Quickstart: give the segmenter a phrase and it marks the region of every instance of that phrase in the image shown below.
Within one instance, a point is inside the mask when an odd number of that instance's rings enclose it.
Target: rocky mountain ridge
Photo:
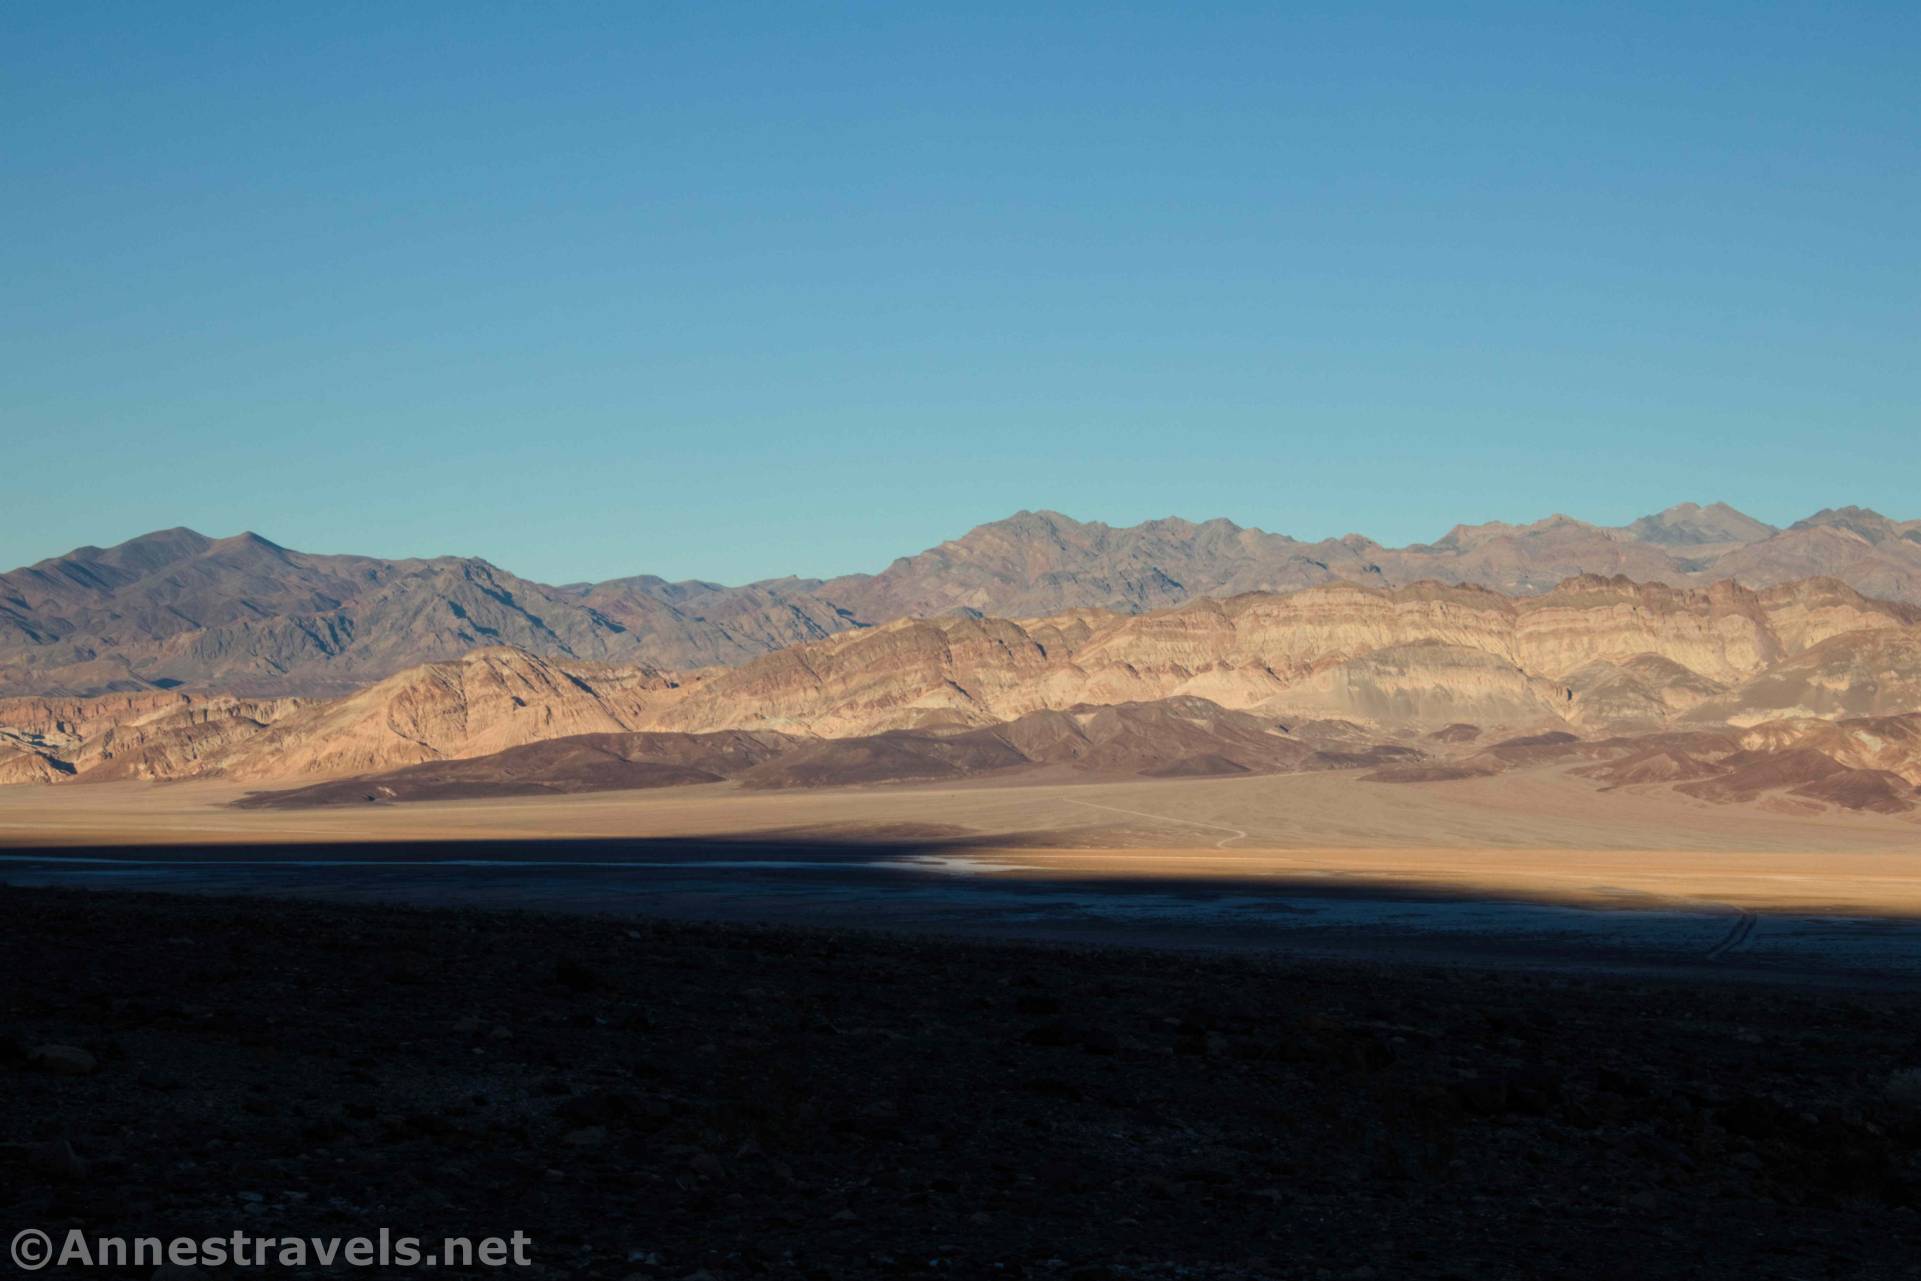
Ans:
[[[846,739],[900,731],[959,733],[1069,709],[1194,699],[1284,725],[1337,719],[1382,735],[1413,735],[1467,725],[1514,734],[1553,731],[1586,738],[1699,726],[1740,727],[1781,720],[1889,716],[1921,710],[1921,608],[1871,599],[1834,580],[1807,580],[1757,591],[1727,582],[1696,590],[1585,575],[1536,597],[1430,583],[1392,589],[1345,584],[1198,601],[1144,615],[1085,609],[1021,621],[956,614],[890,623],[791,647],[738,666],[678,673],[634,665],[577,663],[500,645],[414,668],[335,700],[257,699],[174,690],[82,700],[0,699],[0,775],[19,781],[346,776],[500,752],[523,744],[590,734],[758,732],[804,739]]]
[[[1557,516],[1529,524],[1461,525],[1432,543],[1391,549],[1359,535],[1309,542],[1221,521],[1158,520],[1122,529],[1048,512],[1021,512],[864,576],[773,579],[740,587],[639,576],[594,584],[545,586],[474,558],[384,559],[299,553],[252,534],[216,540],[186,529],[162,531],[110,548],[86,548],[0,576],[0,695],[76,696],[186,688],[254,697],[336,697],[417,664],[453,659],[478,646],[509,645],[566,662],[633,664],[676,670],[741,664],[783,648],[894,621],[950,613],[1024,619],[1094,610],[1136,615],[1196,600],[1351,582],[1396,588],[1427,580],[1523,595],[1544,594],[1571,575],[1598,574],[1687,587],[1728,580],[1759,588],[1808,577],[1833,577],[1870,596],[1921,604],[1921,521],[1896,521],[1857,507],[1831,508],[1779,531],[1721,504],[1684,504],[1617,528]]]

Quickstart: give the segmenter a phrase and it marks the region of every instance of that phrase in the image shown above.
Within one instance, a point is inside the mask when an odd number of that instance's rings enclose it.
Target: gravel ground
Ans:
[[[1258,956],[969,943],[820,930],[52,890],[0,889],[0,1229],[149,1236],[528,1235],[535,1275],[624,1278],[871,1277],[1185,1278],[1921,1277],[1921,996],[1268,960]],[[322,1275],[313,1265],[231,1275]]]

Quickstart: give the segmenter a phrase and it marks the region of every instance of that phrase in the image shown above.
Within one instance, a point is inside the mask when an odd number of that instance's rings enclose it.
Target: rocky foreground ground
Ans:
[[[148,1235],[529,1235],[537,1275],[623,1278],[880,1277],[1174,1278],[1871,1277],[1921,1274],[1921,996],[1272,962],[1256,958],[905,940],[846,933],[0,889],[0,1229]]]

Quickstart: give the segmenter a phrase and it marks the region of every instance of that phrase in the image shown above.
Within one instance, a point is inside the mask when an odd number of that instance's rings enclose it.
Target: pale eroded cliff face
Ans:
[[[1254,594],[1132,616],[1089,614],[1022,622],[951,617],[898,623],[797,648],[708,677],[680,699],[658,705],[659,723],[677,728],[712,729],[754,725],[834,736],[946,722],[983,726],[1042,709],[1194,695],[1229,707],[1425,726],[1464,721],[1602,729],[1659,722],[1718,698],[1739,711],[1747,683],[1784,661],[1846,636],[1916,635],[1913,609],[1865,599],[1841,584],[1812,582],[1755,592],[1729,583],[1692,591],[1583,576],[1541,597],[1511,598],[1483,589],[1424,584],[1389,591],[1339,583],[1284,595]],[[1892,640],[1897,665],[1911,660]]]
[[[1480,588],[1423,583],[1393,590],[1335,583],[1283,595],[1255,593],[1132,616],[1091,609],[1023,621],[952,615],[850,631],[737,666],[671,674],[640,667],[563,662],[502,646],[411,669],[343,698],[309,703],[146,694],[80,702],[21,701],[13,713],[0,706],[0,769],[23,778],[173,778],[200,774],[247,779],[354,773],[484,754],[551,738],[606,732],[760,730],[834,739],[894,730],[998,725],[1037,712],[1193,697],[1283,720],[1333,717],[1385,729],[1429,729],[1456,723],[1590,735],[1646,731],[1676,722],[1743,725],[1785,717],[1879,716],[1921,709],[1921,630],[1914,607],[1869,600],[1842,584],[1816,580],[1753,591],[1730,583],[1689,590],[1584,575],[1538,597],[1511,597]]]

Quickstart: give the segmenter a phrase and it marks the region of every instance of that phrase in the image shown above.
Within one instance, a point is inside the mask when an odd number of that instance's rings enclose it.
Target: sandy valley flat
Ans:
[[[1717,902],[1757,908],[1921,916],[1921,828],[1909,819],[1868,814],[1797,815],[1693,801],[1667,791],[1607,796],[1561,770],[1547,768],[1483,779],[1386,787],[1332,773],[1070,785],[909,787],[760,794],[719,785],[562,797],[535,797],[301,811],[246,811],[228,807],[246,788],[217,783],[99,785],[82,789],[13,788],[0,791],[0,844],[14,848],[82,845],[263,846],[302,843],[722,839],[866,842],[909,838],[1014,876],[1055,879],[1331,876],[1578,903]]]

